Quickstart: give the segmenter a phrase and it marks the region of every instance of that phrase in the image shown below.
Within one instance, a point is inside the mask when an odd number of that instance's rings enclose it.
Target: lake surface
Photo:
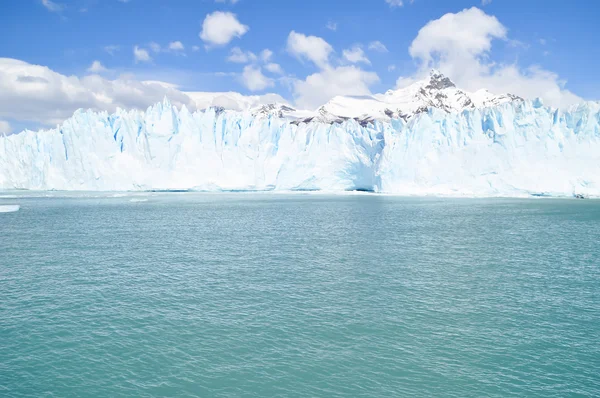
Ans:
[[[361,397],[419,396],[426,397],[533,397],[600,396],[600,200],[427,199],[361,195],[208,194],[86,195],[39,197],[0,195],[0,205],[20,205],[20,211],[0,214],[0,397],[42,396]]]

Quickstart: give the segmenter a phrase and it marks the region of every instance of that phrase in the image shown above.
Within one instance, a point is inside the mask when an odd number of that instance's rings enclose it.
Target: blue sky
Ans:
[[[294,81],[303,81],[313,74],[347,65],[370,75],[361,75],[362,91],[382,92],[397,85],[399,77],[416,77],[423,68],[433,66],[455,70],[472,67],[470,63],[455,60],[474,49],[457,49],[461,54],[445,54],[448,59],[428,62],[408,52],[421,28],[449,13],[454,14],[477,6],[486,17],[495,18],[505,31],[466,32],[468,37],[480,34],[492,43],[489,49],[476,48],[477,62],[495,70],[498,65],[514,65],[526,79],[531,67],[553,74],[552,80],[582,99],[598,99],[600,90],[598,68],[600,53],[598,19],[600,15],[600,3],[588,1],[494,0],[441,0],[405,0],[403,6],[393,6],[393,0],[239,0],[235,1],[195,0],[31,0],[5,1],[0,4],[0,58],[9,58],[46,67],[60,75],[84,77],[92,63],[97,60],[103,68],[99,74],[105,79],[114,80],[124,76],[141,80],[155,80],[177,84],[180,91],[238,91],[245,94],[277,93],[291,101],[298,99],[300,90]],[[204,20],[215,11],[232,13],[245,30],[222,45],[215,45],[200,38]],[[289,49],[291,31],[321,39],[331,47],[327,66],[319,65],[308,54]],[[259,71],[267,80],[249,87],[241,75],[246,64],[227,61],[234,47],[256,55],[251,71]],[[343,50],[361,49],[368,62],[345,60]],[[144,61],[134,57],[134,46],[147,52],[150,60]],[[0,119],[16,121],[29,119],[0,112]],[[388,51],[369,50],[369,44],[380,41]],[[268,63],[280,65],[282,73],[271,73],[265,68]],[[268,48],[273,54],[268,61],[260,61],[260,52]],[[480,13],[467,18],[478,18],[486,27],[491,24]],[[503,85],[498,79],[490,80],[491,71],[486,70],[486,82]],[[169,43],[180,42],[184,49],[168,50]],[[473,24],[466,18],[456,29]],[[425,44],[422,55],[436,46]],[[332,88],[316,100],[337,92]],[[152,43],[158,44],[161,51],[152,51]],[[431,43],[431,35],[421,41]],[[448,30],[448,35],[459,34]]]

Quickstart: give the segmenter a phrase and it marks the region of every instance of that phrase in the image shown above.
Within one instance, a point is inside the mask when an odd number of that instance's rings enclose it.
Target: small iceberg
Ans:
[[[136,198],[134,198],[130,200],[130,202],[137,203],[143,202],[147,202],[148,200],[149,199],[138,198],[140,199]]]
[[[0,205],[0,213],[7,213],[16,212],[20,210],[20,205]]]

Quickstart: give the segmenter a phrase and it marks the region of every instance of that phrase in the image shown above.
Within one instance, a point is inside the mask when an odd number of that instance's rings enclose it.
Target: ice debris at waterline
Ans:
[[[20,205],[0,205],[0,213],[9,213],[16,212],[20,210]]]
[[[545,107],[539,100],[525,101],[516,99],[479,108],[467,103],[463,110],[428,107],[397,118],[348,118],[331,121],[304,118],[300,120],[269,112],[235,111],[212,108],[192,113],[185,108],[177,109],[166,100],[151,107],[146,112],[119,110],[114,114],[79,111],[57,128],[38,132],[28,131],[0,138],[0,189],[129,191],[192,190],[206,191],[243,190],[313,190],[340,191],[359,190],[409,195],[503,196],[600,196],[600,103],[587,102],[563,111]]]

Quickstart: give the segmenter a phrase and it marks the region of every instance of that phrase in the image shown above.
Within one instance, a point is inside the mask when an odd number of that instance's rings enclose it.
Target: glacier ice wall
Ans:
[[[248,112],[218,111],[214,109],[191,113],[185,107],[179,110],[164,101],[143,112],[120,110],[113,114],[78,111],[59,128],[38,132],[28,131],[0,138],[0,189],[63,190],[273,190],[369,190],[386,193],[479,196],[519,196],[532,194],[600,196],[600,104],[589,102],[563,112],[545,107],[538,101],[506,103],[497,107],[449,113],[433,108],[407,121],[375,122],[365,126],[352,119],[339,124],[297,123],[273,116],[255,116]]]

